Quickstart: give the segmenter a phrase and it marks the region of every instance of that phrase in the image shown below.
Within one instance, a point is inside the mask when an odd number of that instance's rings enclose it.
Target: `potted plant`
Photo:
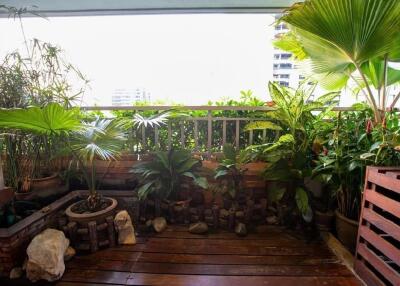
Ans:
[[[240,204],[245,204],[246,197],[243,191],[244,189],[244,175],[247,171],[246,164],[248,161],[247,154],[243,151],[237,151],[233,145],[229,144],[225,144],[223,147],[223,155],[221,160],[216,168],[214,177],[216,180],[220,180],[222,186],[224,201],[225,208],[229,209],[232,206],[233,202],[232,200]]]
[[[194,185],[204,189],[208,186],[206,178],[199,176],[198,174],[201,163],[199,160],[193,158],[188,150],[180,150],[172,149],[165,152],[155,152],[153,160],[141,162],[132,168],[131,172],[139,176],[140,185],[137,192],[140,199],[145,199],[150,195],[163,200],[172,201],[180,205],[184,204],[188,205],[191,199],[189,190],[183,190],[182,185],[188,178]]]
[[[84,122],[82,129],[74,132],[68,140],[67,146],[73,157],[73,163],[83,175],[89,189],[89,195],[86,200],[78,201],[67,208],[66,213],[70,221],[75,221],[82,225],[86,225],[89,221],[103,222],[107,216],[114,213],[117,206],[117,201],[112,198],[100,196],[96,189],[96,159],[107,160],[113,160],[120,154],[123,145],[126,139],[125,134],[127,123],[126,121],[115,119],[107,119],[97,118],[90,122]]]
[[[309,100],[315,89],[316,85],[303,85],[295,90],[288,88],[282,87],[274,83],[269,83],[269,89],[274,109],[265,115],[271,120],[265,121],[256,121],[247,125],[246,130],[269,129],[277,132],[276,141],[248,147],[247,151],[251,157],[268,162],[263,174],[266,180],[275,183],[267,189],[269,201],[278,205],[281,222],[294,223],[292,213],[297,210],[308,223],[312,220],[312,212],[310,204],[311,194],[305,184],[305,179],[311,176],[314,152],[313,147],[314,143],[330,129],[332,124],[324,120],[336,103],[335,98],[339,95],[335,93],[328,93],[313,101]],[[313,114],[314,110],[322,110],[317,114]]]

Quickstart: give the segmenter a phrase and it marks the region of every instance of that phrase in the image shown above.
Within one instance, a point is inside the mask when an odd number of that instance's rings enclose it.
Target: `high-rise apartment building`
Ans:
[[[300,73],[299,69],[294,60],[292,60],[292,54],[281,50],[277,48],[274,48],[273,61],[273,81],[278,83],[282,86],[297,88],[300,82],[304,80],[304,76]],[[289,31],[287,25],[284,23],[277,23],[274,28],[274,38],[276,39]],[[276,20],[281,16],[278,14],[274,16]]]
[[[150,101],[150,92],[147,92],[146,89],[142,88],[130,89],[121,88],[119,89],[115,89],[112,94],[112,106],[129,106],[135,103],[136,102]]]

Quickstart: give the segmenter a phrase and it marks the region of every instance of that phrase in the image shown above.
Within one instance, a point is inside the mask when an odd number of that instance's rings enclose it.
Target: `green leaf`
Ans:
[[[148,194],[150,193],[151,189],[153,186],[155,182],[156,181],[151,181],[141,186],[138,190],[138,196],[140,200],[142,200],[146,199]]]
[[[300,188],[296,188],[296,192],[295,197],[296,203],[298,208],[302,214],[306,214],[309,208],[309,203],[308,196],[305,190],[304,189],[299,187]]]
[[[368,159],[372,157],[375,157],[375,154],[373,153],[365,153],[360,155],[360,159],[364,160]]]
[[[38,107],[30,107],[26,109],[0,109],[0,127],[8,129],[17,129],[35,134],[52,135],[58,135],[65,132],[69,132],[78,130],[82,127],[79,118],[79,110],[73,109],[66,110],[59,104],[55,103],[51,103],[42,108]]]
[[[283,197],[287,189],[283,188],[274,187],[267,190],[268,201],[273,202],[279,202]]]
[[[265,130],[263,129],[278,130],[278,131],[282,130],[282,127],[270,121],[255,121],[246,125],[244,129],[245,131],[256,130]]]
[[[217,171],[214,177],[216,179],[217,179],[224,176],[228,175],[229,171],[227,170],[220,170],[218,171]]]

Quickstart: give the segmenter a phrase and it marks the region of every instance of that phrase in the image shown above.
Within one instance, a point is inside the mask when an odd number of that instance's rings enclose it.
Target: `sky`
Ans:
[[[56,17],[46,20],[39,18],[23,18],[23,26],[28,39],[35,38],[58,45],[63,49],[68,60],[78,68],[90,81],[90,88],[85,92],[84,105],[111,105],[111,95],[115,89],[128,89],[143,88],[151,94],[151,101],[159,100],[190,105],[199,105],[225,97],[238,98],[241,90],[252,90],[258,97],[267,100],[267,82],[272,79],[272,68],[273,48],[271,42],[273,38],[273,15],[259,14],[199,14],[194,15],[149,15],[70,17]],[[23,48],[23,38],[18,21],[11,19],[0,19],[0,57],[11,51]]]

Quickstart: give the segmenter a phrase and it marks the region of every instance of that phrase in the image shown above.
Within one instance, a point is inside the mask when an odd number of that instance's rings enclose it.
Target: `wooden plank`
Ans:
[[[360,236],[370,243],[376,248],[393,261],[399,265],[400,265],[400,250],[372,231],[365,226],[362,226],[359,228]]]
[[[367,188],[364,192],[365,200],[371,203],[392,214],[397,217],[400,217],[400,202],[395,201],[385,196],[373,191]]]
[[[314,266],[306,265],[235,265],[233,268],[232,265],[195,264],[161,263],[154,263],[138,262],[132,266],[131,271],[135,273],[175,274],[206,275],[215,275],[238,276],[246,275],[247,276],[315,276],[313,277],[322,276],[352,276],[352,274],[345,266],[338,264],[330,264]]]
[[[354,268],[356,272],[363,280],[368,286],[386,286],[374,273],[365,266],[362,262],[357,260],[355,263],[355,264]]]
[[[224,120],[222,122],[222,145],[223,147],[226,143],[226,128],[227,122],[228,121]]]
[[[367,221],[380,229],[391,236],[399,241],[400,241],[400,226],[385,218],[380,215],[372,210],[368,208],[365,208],[363,212],[363,219],[367,220]]]
[[[236,120],[235,133],[235,143],[236,149],[239,149],[240,145],[240,120]]]
[[[387,189],[400,194],[400,180],[394,178],[378,172],[381,168],[377,169],[370,169],[368,175],[368,181],[383,187]]]
[[[155,234],[153,238],[170,238],[174,239],[176,238],[187,239],[206,240],[210,239],[215,240],[222,240],[220,241],[228,240],[247,241],[252,240],[271,241],[276,243],[285,242],[296,244],[298,242],[303,244],[307,242],[305,238],[301,237],[296,237],[288,233],[281,233],[261,234],[251,233],[244,237],[240,237],[233,233],[215,233],[202,235],[198,234],[192,234],[188,232],[177,232],[175,233],[167,231],[162,232],[164,233]],[[312,243],[321,243],[321,239],[320,241],[317,237]],[[307,243],[311,246],[310,242]]]
[[[69,269],[65,273],[62,279],[63,282],[75,282],[92,283],[115,284],[125,285],[131,274],[128,272],[104,271],[95,270],[75,269]]]
[[[211,155],[212,139],[212,114],[210,109],[207,114],[207,151],[209,156]]]
[[[198,134],[199,136],[198,129],[198,122],[196,119],[194,122],[194,150],[197,151],[198,151],[199,148],[198,143]]]
[[[172,146],[172,125],[171,121],[168,121],[167,127],[168,129],[168,142],[167,147],[168,145],[168,150],[171,150]]]
[[[294,248],[313,247],[317,246],[320,247],[323,245],[322,242],[307,243],[309,242],[293,239],[286,239],[285,237],[281,238],[277,236],[274,236],[275,239],[260,239],[254,240],[246,239],[248,240],[232,239],[217,239],[211,236],[207,239],[203,239],[199,238],[195,239],[191,238],[173,238],[157,237],[150,238],[149,243],[166,244],[171,244],[176,245],[189,243],[194,246],[199,246],[204,244],[204,240],[210,246],[228,246],[237,247],[245,245],[251,247],[280,246],[285,246]]]
[[[400,274],[398,273],[392,268],[389,265],[382,261],[382,259],[370,250],[367,247],[364,243],[360,243],[359,247],[358,248],[358,254],[360,255],[367,261],[381,274],[394,285],[400,285]]]
[[[160,149],[159,140],[159,129],[157,125],[155,125],[154,128],[155,147],[157,151],[158,150]]]
[[[129,272],[135,264],[135,261],[131,261],[109,260],[104,260],[102,259],[98,260],[88,257],[82,258],[76,258],[66,264],[68,269],[82,269],[99,270],[108,271]]]
[[[145,150],[146,146],[146,127],[143,125],[141,129],[142,145],[142,151]]]
[[[354,278],[350,277],[292,277],[272,276],[268,277],[237,276],[223,276],[201,275],[183,275],[157,274],[137,273],[132,275],[127,281],[127,285],[139,285],[182,286],[194,285],[199,286],[223,286],[227,285],[232,286],[238,286],[249,285],[256,286],[261,285],[298,286],[318,286],[322,285],[327,286],[348,286],[363,285]]]
[[[152,253],[142,253],[137,260],[141,262],[177,263],[202,264],[212,264],[235,265],[245,264],[250,265],[268,264],[269,265],[312,265],[331,264],[338,263],[338,259],[331,255],[325,257],[321,255],[317,257],[303,256],[285,256],[281,255],[269,256],[260,256],[238,255],[201,255],[181,254],[159,253]]]
[[[184,148],[185,146],[185,137],[184,122],[182,121],[180,121],[180,131],[181,139],[180,137],[181,146],[179,147]]]
[[[169,241],[168,244],[160,244],[149,241],[141,251],[146,252],[168,253],[189,254],[205,254],[209,255],[214,254],[226,254],[249,255],[301,255],[328,255],[332,253],[325,247],[320,247],[316,246],[305,248],[297,248],[277,246],[266,246],[262,247],[254,246],[240,245],[242,246],[208,245],[207,241],[202,241],[202,244],[194,245],[187,243],[183,245]],[[138,246],[126,246],[117,250],[121,251],[138,251]]]
[[[108,260],[127,261],[137,261],[141,253],[140,251],[136,252],[129,251],[123,252],[125,251],[116,251],[115,248],[105,249],[89,255],[78,256],[75,258],[84,259],[90,259],[98,261],[103,260]]]

